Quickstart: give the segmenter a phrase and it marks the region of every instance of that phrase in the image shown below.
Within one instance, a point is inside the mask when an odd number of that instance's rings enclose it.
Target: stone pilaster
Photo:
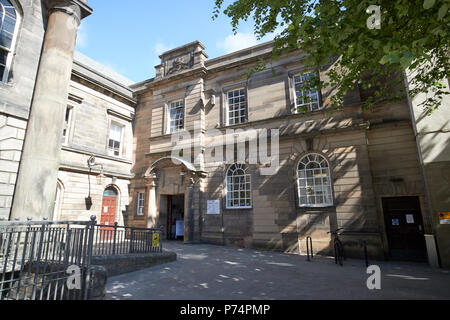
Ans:
[[[203,192],[202,183],[203,179],[206,177],[206,173],[202,171],[198,171],[190,173],[186,182],[186,194],[188,202],[186,213],[185,224],[185,243],[197,243],[201,241],[202,223],[201,211],[202,193]]]
[[[157,198],[156,190],[158,185],[159,178],[154,174],[148,177],[145,177],[146,183],[146,190],[147,194],[146,199],[148,199],[147,208],[147,228],[158,228],[159,226],[157,225],[158,221]]]
[[[74,52],[77,30],[81,20],[93,11],[82,0],[50,0],[44,2],[48,15],[48,20],[30,113],[25,141],[14,198],[13,208],[10,219],[31,217],[35,220],[39,220],[45,217],[50,218],[53,210],[56,191],[63,126]]]

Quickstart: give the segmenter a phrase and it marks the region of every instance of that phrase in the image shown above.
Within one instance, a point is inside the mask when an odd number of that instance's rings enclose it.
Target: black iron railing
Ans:
[[[161,236],[161,230],[117,226],[97,225],[94,216],[87,222],[75,222],[71,221],[53,222],[46,221],[36,222],[0,222],[0,300],[84,300],[89,298],[91,261],[92,256],[158,252],[162,252]]]
[[[118,226],[117,223],[112,226],[108,225],[95,225],[93,253],[94,256],[117,255],[143,253],[162,252],[162,246],[161,239],[162,229],[154,229]]]

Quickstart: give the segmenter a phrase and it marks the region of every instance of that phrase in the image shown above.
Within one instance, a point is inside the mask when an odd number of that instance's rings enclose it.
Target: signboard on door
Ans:
[[[207,203],[207,214],[210,215],[219,215],[220,213],[220,200],[208,200]]]

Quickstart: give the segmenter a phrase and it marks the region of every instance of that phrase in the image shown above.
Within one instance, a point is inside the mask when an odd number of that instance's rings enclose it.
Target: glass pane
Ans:
[[[7,57],[8,53],[4,50],[1,50],[0,48],[0,65],[5,66],[6,64]]]
[[[14,35],[15,25],[15,19],[14,19],[7,15],[4,20],[2,27],[2,32],[5,31],[6,31],[11,34],[11,38],[13,33]]]
[[[12,36],[13,35],[2,32],[0,36],[0,45],[6,48],[10,49],[12,41]]]

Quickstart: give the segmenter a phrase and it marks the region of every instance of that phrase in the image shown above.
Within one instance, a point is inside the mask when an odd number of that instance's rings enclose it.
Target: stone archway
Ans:
[[[164,209],[161,205],[162,196],[184,196],[184,239],[185,243],[191,243],[200,241],[202,218],[201,220],[202,208],[201,200],[203,190],[201,180],[206,177],[206,173],[196,169],[194,165],[184,160],[173,157],[163,157],[153,162],[144,175],[146,182],[148,204],[147,209],[147,227],[159,227],[164,226],[163,230],[168,230],[167,225],[167,217],[164,216]]]

